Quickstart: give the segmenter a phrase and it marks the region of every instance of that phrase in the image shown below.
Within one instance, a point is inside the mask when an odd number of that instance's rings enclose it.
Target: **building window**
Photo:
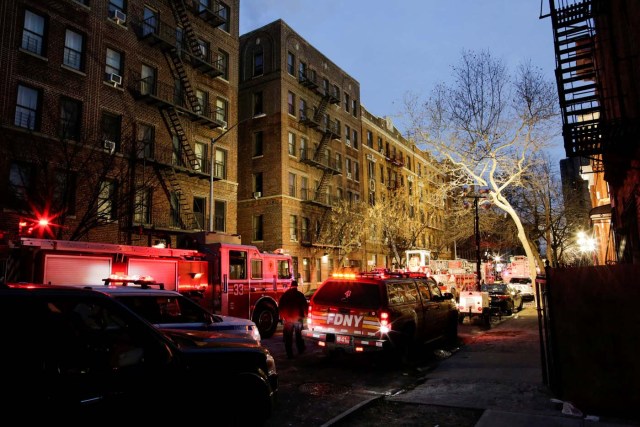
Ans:
[[[98,199],[97,211],[99,219],[109,221],[116,219],[116,203],[116,182],[112,180],[103,180],[100,184]]]
[[[137,152],[136,154],[138,158],[153,158],[154,150],[154,128],[150,125],[139,123],[137,125],[137,131],[136,142]]]
[[[44,17],[26,9],[24,21],[21,47],[25,50],[44,57],[45,18]]]
[[[289,90],[288,95],[288,113],[295,116],[295,95],[291,92]]]
[[[380,176],[380,183],[384,184],[385,183],[384,172],[384,166],[382,164],[379,166]]]
[[[224,150],[216,148],[215,153],[214,176],[220,179],[227,179],[227,170],[226,166],[227,162],[227,152]]]
[[[41,94],[39,90],[23,85],[19,85],[17,95],[15,119],[14,123],[16,126],[33,130],[39,130],[39,115],[41,107]]]
[[[302,99],[300,99],[299,102],[299,114],[301,119],[307,119],[307,105],[306,100]]]
[[[321,258],[317,258],[315,262],[316,264],[315,269],[316,267],[316,281],[318,282],[322,282],[322,267],[321,269],[322,262]]]
[[[56,211],[65,213],[71,215],[75,214],[76,202],[77,177],[75,173],[67,170],[56,170],[54,175],[55,183],[52,195],[53,209]]]
[[[201,39],[197,39],[197,43],[198,47],[196,54],[202,59],[204,60],[208,60],[210,56],[209,54],[210,50],[210,44],[206,41]]]
[[[145,64],[142,64],[141,69],[140,93],[143,95],[149,95],[156,94],[156,76],[157,72],[155,68]]]
[[[345,160],[345,170],[348,179],[352,179],[353,178],[352,173],[352,161],[350,158],[346,157]]]
[[[359,168],[359,163],[356,161],[353,162],[354,176],[354,180],[358,183],[360,179],[359,174],[360,173]]]
[[[194,152],[196,163],[193,168],[200,171],[204,171],[204,167],[207,163],[207,146],[209,145],[201,142],[195,142],[194,147]]]
[[[205,206],[206,200],[204,197],[200,197],[194,196],[193,201],[193,210],[194,220],[193,229],[205,230]]]
[[[60,121],[60,138],[79,141],[80,137],[81,121],[82,106],[81,102],[70,98],[63,97],[61,98]]]
[[[354,98],[352,101],[352,115],[355,117],[357,117],[357,102]]]
[[[287,58],[287,70],[290,75],[295,76],[295,57],[293,53],[289,52],[288,51]]]
[[[106,112],[103,112],[101,125],[102,129],[103,142],[109,141],[115,143],[115,151],[118,151],[120,147],[121,135],[121,124],[122,118],[121,116]]]
[[[253,75],[254,77],[262,75],[264,72],[263,53],[264,52],[260,51],[259,52],[255,52],[253,58]]]
[[[158,14],[156,11],[149,8],[145,6],[143,12],[142,31],[142,35],[146,36],[150,34],[158,34]]]
[[[378,137],[378,150],[381,154],[383,150],[383,141],[381,137]]]
[[[293,173],[289,173],[289,196],[294,197],[296,197],[296,175]]]
[[[290,132],[288,134],[288,153],[291,157],[296,155],[296,136],[294,133]]]
[[[209,107],[209,96],[208,92],[202,90],[196,89],[195,94],[196,98],[199,109],[198,113],[201,114],[208,111],[209,110],[208,105]]]
[[[297,216],[295,215],[290,215],[289,222],[290,240],[293,241],[297,241],[298,239],[297,220]]]
[[[351,147],[351,130],[350,126],[346,125],[345,126],[345,136],[346,140],[345,142],[346,146]]]
[[[358,139],[358,134],[357,130],[354,129],[353,132],[353,139],[352,144],[353,142],[353,147],[354,149],[358,149],[359,144]]]
[[[84,67],[84,60],[83,56],[84,46],[84,36],[74,31],[67,29],[65,36],[65,43],[63,63],[69,67],[78,70],[82,70]]]
[[[109,18],[115,16],[116,11],[123,13],[126,13],[126,5],[125,0],[109,0],[108,7]]]
[[[307,177],[301,177],[301,199],[304,200],[309,200],[309,196],[308,179]]]
[[[262,193],[263,191],[263,174],[262,172],[258,172],[254,174],[253,175],[253,192],[258,192]]]
[[[219,50],[217,53],[215,58],[218,69],[222,74],[221,77],[225,80],[229,80],[229,55],[226,51]]]
[[[311,158],[308,152],[308,142],[307,138],[303,137],[301,137],[300,152],[300,158],[303,159],[309,159]]]
[[[12,162],[10,166],[9,177],[9,188],[10,200],[9,205],[17,209],[29,209],[29,195],[32,189],[31,187],[34,179],[34,168],[30,165],[23,163],[14,163]]]
[[[340,153],[336,153],[335,158],[335,162],[336,162],[335,166],[338,171],[342,171],[342,158]]]
[[[119,77],[122,76],[122,54],[114,49],[107,48],[106,54],[105,77],[105,81],[110,82],[118,78],[111,75],[115,75]]]
[[[134,214],[134,223],[139,224],[151,224],[151,189],[147,187],[140,187],[136,189],[135,199]]]
[[[228,121],[228,104],[226,100],[220,97],[216,98],[216,120],[223,123],[225,127],[226,126]]]
[[[254,241],[263,241],[264,237],[263,232],[263,215],[254,215],[252,221],[253,238],[251,239]]]
[[[264,112],[263,107],[263,93],[262,91],[258,91],[253,94],[253,115],[256,116],[263,113]]]
[[[225,21],[217,28],[219,28],[228,33],[230,33],[230,8],[231,7],[221,2],[219,3],[220,7],[219,12],[218,10],[219,16]]]
[[[215,201],[215,205],[214,210],[215,210],[214,217],[214,225],[215,231],[222,232],[226,232],[226,203],[223,201]]]
[[[305,217],[303,217],[301,223],[301,240],[305,242],[309,242],[311,241],[310,230],[310,219]]]
[[[344,108],[346,112],[349,112],[350,110],[350,99],[349,94],[345,93],[344,94]]]
[[[368,147],[373,148],[373,134],[371,131],[367,130],[367,134],[366,135],[367,141],[366,143]]]
[[[300,61],[298,67],[299,77],[299,81],[303,82],[304,81],[307,79],[307,67],[305,62]]]
[[[258,131],[253,134],[253,157],[262,156],[263,154],[263,131]]]

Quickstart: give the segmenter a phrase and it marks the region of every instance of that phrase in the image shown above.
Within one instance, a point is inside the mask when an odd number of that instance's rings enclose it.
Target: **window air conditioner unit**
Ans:
[[[347,178],[350,179],[352,178],[352,174],[351,172],[347,172]]]
[[[124,24],[126,23],[126,19],[127,17],[125,13],[120,10],[116,9],[115,9],[110,12],[110,18],[116,22],[118,24]]]
[[[116,142],[108,140],[104,140],[103,145],[104,149],[110,153],[113,154],[115,151],[116,146]]]
[[[297,241],[297,235],[295,234],[291,234],[290,239],[292,241]]]
[[[345,144],[347,147],[351,147],[351,142],[350,140],[346,140],[345,143]]]
[[[253,198],[256,199],[260,198],[262,195],[262,193],[260,192],[253,192]]]
[[[121,85],[122,83],[122,77],[119,75],[114,73],[110,73],[107,80],[115,86]]]

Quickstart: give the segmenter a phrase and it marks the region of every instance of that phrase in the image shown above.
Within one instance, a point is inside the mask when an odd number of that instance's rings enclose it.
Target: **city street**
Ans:
[[[280,380],[279,400],[275,412],[269,421],[268,426],[317,426],[337,424],[345,413],[368,401],[384,396],[392,396],[410,389],[424,378],[426,374],[437,366],[438,362],[458,351],[460,347],[447,347],[440,345],[434,345],[424,349],[412,364],[401,366],[375,354],[342,355],[335,357],[329,357],[312,344],[307,346],[306,352],[291,359],[286,358],[280,325],[274,337],[262,341],[276,359]],[[475,337],[487,332],[478,321],[465,319],[465,323],[459,326],[460,345],[472,341]],[[494,318],[492,320],[492,327],[509,321],[510,317]],[[526,304],[523,313],[529,312],[533,315],[534,309]],[[480,415],[476,413],[467,415],[475,421]]]

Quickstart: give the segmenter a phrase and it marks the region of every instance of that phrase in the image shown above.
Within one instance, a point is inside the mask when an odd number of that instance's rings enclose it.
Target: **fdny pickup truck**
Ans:
[[[307,329],[303,330],[304,339],[315,342],[329,352],[338,351],[353,353],[385,350],[395,352],[404,357],[410,355],[412,349],[422,344],[443,339],[453,342],[457,340],[458,313],[452,293],[443,294],[435,281],[423,274],[381,271],[373,273],[347,274],[337,274],[326,280],[311,297],[309,305],[309,316],[307,320]]]

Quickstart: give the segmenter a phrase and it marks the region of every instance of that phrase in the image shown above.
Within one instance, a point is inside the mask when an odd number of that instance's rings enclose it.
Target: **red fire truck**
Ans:
[[[4,264],[4,272],[0,271],[6,282],[23,282],[85,286],[96,285],[161,284],[164,289],[176,290],[191,296],[211,311],[221,314],[250,319],[255,322],[264,338],[272,336],[279,322],[278,302],[281,295],[290,286],[292,279],[292,257],[280,250],[273,253],[260,252],[256,246],[228,243],[203,243],[196,249],[179,249],[29,238],[21,238],[19,243],[0,248],[0,267]]]
[[[473,273],[465,260],[432,260],[430,251],[422,249],[405,250],[406,262],[406,269],[410,272],[419,272],[424,273],[435,279],[443,292],[451,292],[457,300],[461,290],[474,286],[476,281],[476,275]]]

